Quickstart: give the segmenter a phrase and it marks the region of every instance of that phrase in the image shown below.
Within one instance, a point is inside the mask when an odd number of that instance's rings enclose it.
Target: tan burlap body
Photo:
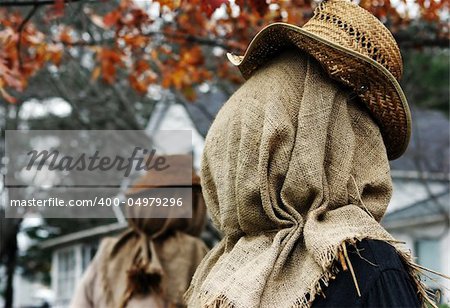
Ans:
[[[367,238],[383,240],[394,244],[394,239],[378,224],[387,209],[392,189],[389,165],[385,147],[377,125],[373,121],[363,105],[356,100],[349,100],[350,93],[329,79],[319,65],[300,51],[289,51],[274,59],[256,72],[225,104],[214,121],[206,139],[201,176],[204,197],[214,223],[223,232],[224,238],[204,259],[197,270],[187,296],[189,307],[308,307],[320,291],[320,282],[327,284],[337,271],[336,260],[341,244]],[[408,263],[409,255],[399,251],[403,259]]]
[[[196,186],[193,189],[192,204],[192,218],[128,218],[129,226],[120,236],[104,238],[95,257],[84,274],[71,303],[71,308],[116,308],[149,307],[160,308],[185,307],[183,295],[187,290],[196,269],[208,250],[206,246],[199,236],[204,227],[206,210],[200,188]],[[128,214],[132,217],[149,217],[149,207],[132,206],[127,208]],[[173,188],[172,197],[180,196],[185,190],[177,190]],[[170,208],[173,212],[179,209]]]
[[[98,274],[97,284],[91,287],[101,289],[101,296],[97,296],[99,304],[93,307],[110,307],[114,308],[131,307],[184,307],[183,294],[187,289],[197,266],[206,253],[207,249],[203,242],[197,238],[182,232],[176,232],[171,236],[163,240],[153,240],[144,235],[139,235],[132,231],[128,231],[119,238],[108,238],[103,240],[97,256]],[[134,272],[136,276],[133,282],[130,274]],[[147,286],[150,291],[146,291]]]

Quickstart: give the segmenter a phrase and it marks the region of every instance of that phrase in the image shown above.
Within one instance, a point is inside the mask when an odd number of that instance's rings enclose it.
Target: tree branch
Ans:
[[[125,113],[132,122],[128,124],[132,125],[132,129],[139,130],[143,130],[144,128],[137,120],[135,116],[135,112],[134,108],[130,105],[131,103],[126,97],[121,90],[122,89],[119,89],[117,84],[112,84],[111,87],[123,109]]]
[[[21,56],[21,45],[23,30],[28,22],[36,12],[39,6],[35,5],[26,16],[19,26],[17,31],[18,33],[18,38],[17,47],[16,45],[18,55],[19,67],[22,72],[23,69],[23,62]]]
[[[61,98],[62,97],[72,108],[73,114],[80,124],[85,128],[89,129],[91,125],[89,121],[85,121],[83,117],[82,116],[77,104],[74,104],[72,99],[68,97],[68,92],[67,88],[65,88],[64,84],[57,78],[53,77],[52,74],[48,74],[49,77],[52,84],[57,91]]]
[[[190,34],[174,33],[167,33],[156,31],[147,33],[144,35],[151,36],[160,34],[172,39],[183,39],[189,42],[197,43],[203,45],[218,47],[221,47],[226,50],[241,49],[238,42],[231,42],[227,43],[219,40],[199,37]],[[394,35],[399,45],[403,48],[416,48],[425,46],[428,47],[435,47],[448,48],[450,44],[450,40],[447,38],[435,38],[431,39],[427,38],[421,39],[412,39],[408,36],[402,35]],[[0,3],[0,7],[12,7],[33,6],[35,7],[45,5],[53,5],[58,0],[26,0],[22,1],[9,1]],[[92,3],[99,2],[96,0],[62,0],[66,3],[72,3],[85,1]],[[80,41],[71,45],[95,45],[95,42],[84,42]]]
[[[241,48],[237,47],[240,43],[233,41],[227,43],[222,41],[218,39],[214,39],[199,37],[193,35],[187,34],[166,33],[162,31],[152,31],[143,34],[148,37],[159,35],[164,36],[166,41],[169,39],[180,39],[192,43],[197,43],[201,45],[215,47],[220,47],[226,50],[235,50]],[[96,40],[81,40],[70,42],[61,42],[56,40],[52,40],[53,43],[60,43],[66,46],[95,46],[105,44],[112,44],[117,40],[113,38],[114,39],[107,39],[98,41]]]
[[[220,47],[227,51],[238,51],[243,52],[242,48],[238,47],[240,43],[233,41],[225,42],[219,39],[215,39],[205,38],[187,34],[166,33],[162,31],[154,31],[143,34],[149,36],[161,35],[165,37],[167,42],[168,39],[181,39],[193,43],[197,43],[201,45],[213,47]],[[427,38],[420,39],[422,38],[411,39],[410,37],[402,36],[395,36],[395,38],[400,47],[404,49],[411,49],[425,47],[450,48],[450,40],[447,38],[437,38],[433,39]],[[110,44],[115,42],[115,39],[108,39],[99,41],[91,40],[87,41],[81,40],[69,43],[65,42],[60,42],[53,40],[53,43],[61,43],[66,46],[93,46],[105,44]]]
[[[408,36],[402,35],[394,35],[395,38],[397,42],[401,48],[406,48],[410,49],[424,47],[430,47],[449,48],[450,46],[450,40],[447,38],[415,38],[415,39]]]
[[[0,7],[15,7],[30,6],[34,6],[51,5],[55,4],[56,0],[28,0],[26,1],[12,1],[2,2],[0,3]],[[64,0],[65,3],[75,2],[79,2],[84,0]]]
[[[179,33],[172,33],[161,31],[152,31],[144,34],[144,35],[148,36],[161,35],[173,39],[181,39],[193,43],[197,43],[202,45],[216,47],[220,47],[227,50],[235,49],[239,44],[238,42],[230,41],[228,43],[224,42],[219,39],[213,39],[200,37],[189,34]]]

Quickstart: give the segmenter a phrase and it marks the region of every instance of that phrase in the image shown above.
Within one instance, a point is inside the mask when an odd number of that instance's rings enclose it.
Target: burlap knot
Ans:
[[[139,238],[137,246],[138,248],[133,259],[134,261],[127,273],[127,288],[122,299],[121,307],[126,307],[130,299],[134,296],[142,297],[154,293],[164,295],[162,293],[165,288],[161,287],[164,282],[164,272],[160,260],[156,251],[154,242],[152,238],[148,238],[145,234],[139,234]]]
[[[183,294],[187,289],[197,266],[206,253],[207,249],[201,239],[197,238],[202,230],[204,225],[206,211],[201,193],[198,189],[193,189],[194,193],[193,198],[192,218],[136,218],[149,216],[149,212],[143,213],[148,210],[138,207],[131,207],[127,209],[130,217],[128,220],[129,226],[127,230],[117,238],[110,238],[104,239],[96,257],[101,269],[100,276],[105,295],[103,297],[106,307],[126,307],[135,299],[140,300],[153,296],[155,302],[162,302],[169,307],[184,307]],[[174,189],[173,194],[178,193]]]

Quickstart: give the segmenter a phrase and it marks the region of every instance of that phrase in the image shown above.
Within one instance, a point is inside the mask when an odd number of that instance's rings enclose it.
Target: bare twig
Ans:
[[[22,72],[23,69],[23,62],[21,56],[21,48],[22,34],[25,27],[28,22],[36,12],[39,6],[35,5],[26,16],[19,26],[17,32],[18,30],[18,40],[16,48],[17,48],[18,57],[19,63],[19,67]]]
[[[397,42],[401,48],[410,49],[425,47],[433,47],[448,48],[450,45],[450,40],[447,38],[411,38],[411,36],[399,35],[394,35],[395,38]]]
[[[112,84],[111,87],[117,98],[125,113],[131,121],[130,126],[134,129],[139,130],[143,130],[144,128],[137,120],[135,115],[136,111],[131,104],[131,103],[127,98],[122,91],[117,85],[118,84]]]
[[[182,39],[187,41],[204,45],[219,47],[229,50],[241,51],[240,43],[234,42],[227,43],[213,39],[198,37],[190,34],[180,33],[174,33],[170,34],[156,31],[147,33],[146,35],[162,34],[173,39]],[[424,46],[433,47],[448,48],[450,44],[450,40],[446,37],[438,38],[417,38],[413,39],[408,35],[400,34],[402,35],[397,34],[394,36],[401,48],[419,48]],[[0,7],[12,7],[35,6],[51,5],[55,4],[56,0],[25,0],[23,1],[8,1],[0,3]],[[95,3],[99,1],[95,0],[62,0],[66,3],[72,3],[85,1],[89,3]],[[85,45],[89,45],[91,43],[86,41]]]
[[[220,47],[226,50],[238,49],[235,47],[239,45],[239,42],[230,41],[227,43],[219,39],[213,39],[195,36],[190,34],[180,33],[173,33],[165,31],[151,31],[144,34],[146,36],[150,36],[161,35],[167,38],[174,39],[180,39],[192,43],[197,43],[201,45],[216,47]]]
[[[0,7],[14,7],[33,6],[51,5],[55,4],[56,0],[30,0],[26,1],[10,1],[2,2],[0,3]],[[76,2],[82,1],[84,0],[64,0],[65,3]]]
[[[53,77],[50,73],[49,75],[51,83],[58,93],[72,108],[73,114],[75,117],[84,128],[90,129],[91,127],[90,122],[83,119],[82,115],[81,117],[81,112],[78,107],[68,95],[68,91],[65,87],[63,83],[57,78]]]
[[[238,52],[242,53],[244,50],[239,47],[239,43],[232,41],[226,42],[220,39],[204,38],[187,34],[181,34],[167,33],[160,31],[153,31],[143,34],[146,36],[151,36],[160,35],[166,37],[165,41],[172,39],[180,39],[192,43],[196,43],[200,45],[214,47],[219,47],[227,51]],[[450,45],[450,40],[445,38],[439,39],[416,39],[407,38],[397,40],[397,42],[402,49],[413,49],[425,47],[429,47],[448,48]],[[94,46],[102,44],[110,44],[115,42],[115,39],[108,39],[99,41],[93,40],[86,41],[82,40],[71,42],[62,42],[52,41],[55,43],[61,43],[69,46]]]

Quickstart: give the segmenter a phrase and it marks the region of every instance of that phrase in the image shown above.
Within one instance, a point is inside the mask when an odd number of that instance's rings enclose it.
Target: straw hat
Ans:
[[[243,56],[239,56],[228,53],[228,58],[234,65],[238,66],[244,78],[248,79],[258,67],[266,62],[281,50],[294,46],[306,52],[319,61],[330,77],[352,88],[365,104],[380,128],[387,151],[388,157],[392,160],[402,156],[409,142],[411,129],[411,117],[406,98],[398,82],[401,77],[403,69],[400,51],[391,33],[379,20],[366,10],[347,0],[330,0],[320,3],[316,9],[312,18],[302,27],[284,23],[274,23],[267,26],[254,37]]]

